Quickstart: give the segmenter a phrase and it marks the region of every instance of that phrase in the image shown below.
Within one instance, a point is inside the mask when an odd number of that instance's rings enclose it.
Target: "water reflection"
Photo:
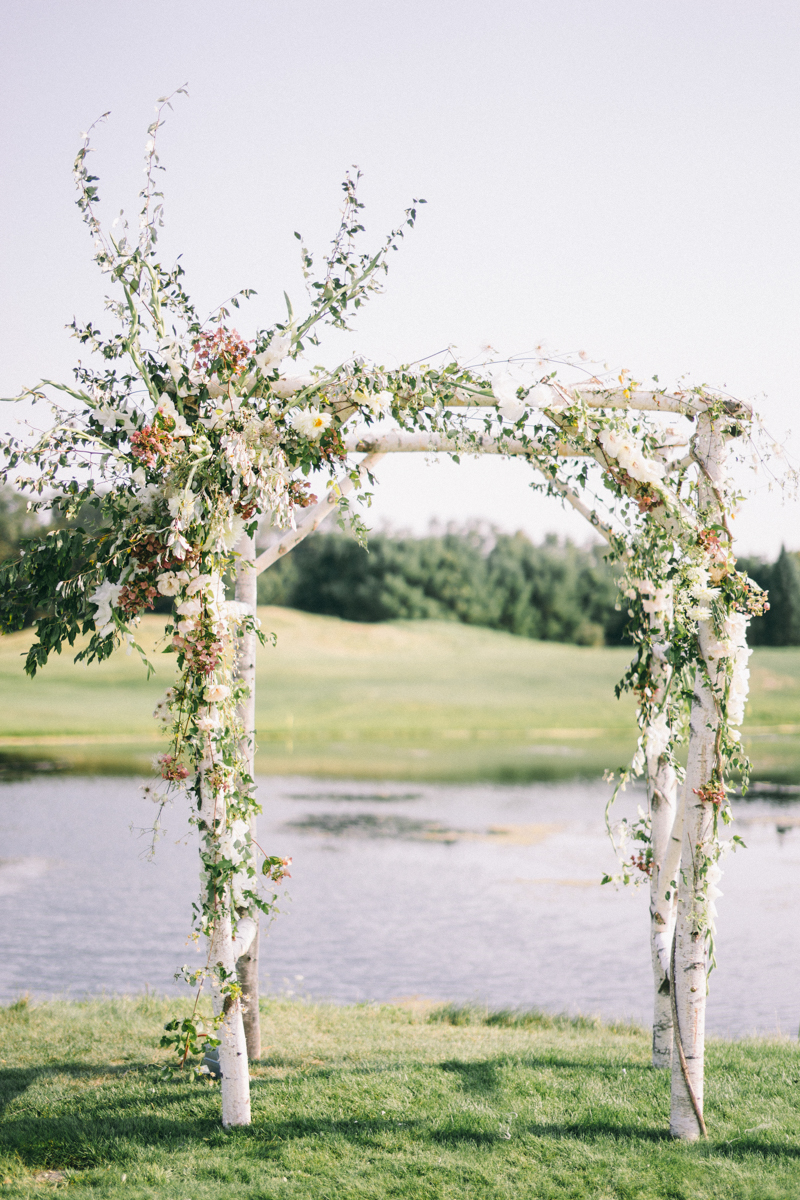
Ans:
[[[293,856],[292,881],[262,950],[267,987],[341,1001],[381,1000],[414,994],[447,1000],[589,1012],[648,1021],[650,987],[646,894],[600,887],[601,873],[613,865],[603,830],[604,784],[421,786],[412,791],[395,786],[353,783],[333,790],[329,780],[260,779],[263,812],[258,840],[273,853]],[[154,812],[133,779],[64,777],[11,782],[0,788],[0,953],[3,963],[0,998],[6,1002],[22,991],[78,995],[99,991],[172,990],[175,970],[184,962],[200,965],[199,953],[187,937],[198,872],[195,851],[182,810],[171,810],[154,864],[142,857],[146,844],[129,830],[147,825]],[[749,846],[726,859],[718,934],[719,969],[712,975],[708,1022],[711,1033],[795,1032],[800,1011],[794,913],[800,896],[800,805],[794,797],[761,795],[755,801],[739,802],[736,830]]]

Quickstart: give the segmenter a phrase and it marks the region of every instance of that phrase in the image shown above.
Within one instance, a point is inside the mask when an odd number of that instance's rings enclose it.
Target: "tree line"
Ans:
[[[312,535],[258,578],[259,603],[280,605],[355,621],[376,622],[397,619],[446,619],[496,629],[531,638],[593,646],[627,644],[627,607],[618,592],[619,567],[606,561],[603,546],[580,547],[549,534],[538,546],[521,532],[512,535],[470,528],[420,537],[372,534],[366,551],[352,537],[336,532]],[[774,564],[755,557],[740,558],[739,565],[770,594],[770,610],[752,621],[749,639],[752,645],[800,645],[800,555],[783,549]]]
[[[493,628],[529,638],[594,646],[626,643],[627,610],[617,591],[618,567],[606,562],[603,546],[580,547],[549,534],[538,546],[521,532],[512,535],[472,527],[419,537],[372,534],[366,551],[350,536],[336,531],[311,536],[258,578],[258,603],[280,605],[355,621],[377,622],[395,619],[440,619]],[[751,622],[749,640],[752,645],[800,645],[800,555],[783,549],[774,564],[755,557],[740,557],[738,565],[771,595],[769,612]],[[0,488],[0,560],[17,555],[25,538],[42,536],[46,528],[26,510],[26,501],[9,487]],[[82,511],[79,522],[90,529],[96,514]],[[169,609],[166,597],[159,608]]]

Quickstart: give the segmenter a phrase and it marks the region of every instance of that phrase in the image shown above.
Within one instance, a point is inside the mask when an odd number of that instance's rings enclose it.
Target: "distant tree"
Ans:
[[[35,515],[27,510],[27,500],[8,485],[0,485],[0,561],[17,557],[23,538],[40,535],[44,532],[44,528]]]
[[[627,614],[617,608],[617,572],[604,558],[602,547],[582,549],[551,536],[537,547],[524,534],[506,535],[472,529],[419,538],[373,535],[367,553],[351,538],[337,533],[312,536],[259,579],[259,602],[280,604],[357,621],[378,621],[394,619],[442,619],[506,630],[520,636],[590,645],[622,642]]]
[[[769,592],[769,609],[763,616],[752,618],[748,639],[751,645],[770,645],[777,646],[800,645],[800,556],[795,552],[789,552],[783,547],[775,563],[766,563],[762,559],[742,557],[738,562],[739,569],[744,570],[760,586]]]
[[[770,591],[770,609],[767,615],[770,619],[771,644],[777,646],[800,645],[800,564],[795,554],[788,553],[784,546],[772,570],[772,581]]]

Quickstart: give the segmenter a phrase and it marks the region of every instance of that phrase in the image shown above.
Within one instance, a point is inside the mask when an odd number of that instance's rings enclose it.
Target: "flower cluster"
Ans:
[[[297,510],[315,502],[308,477],[348,471],[345,434],[391,417],[396,431],[441,436],[454,456],[491,449],[526,457],[548,493],[573,502],[608,538],[611,556],[626,565],[622,586],[638,655],[620,685],[637,696],[640,739],[628,776],[667,762],[680,772],[677,750],[685,732],[691,672],[705,671],[718,709],[714,775],[697,792],[713,804],[731,767],[746,772],[738,737],[748,687],[746,621],[767,604],[757,587],[737,570],[725,521],[738,500],[727,477],[709,484],[695,440],[660,422],[663,388],[637,407],[637,384],[622,374],[617,388],[592,377],[585,388],[564,385],[540,358],[530,374],[487,362],[479,371],[452,360],[387,370],[356,357],[332,370],[309,366],[304,357],[323,325],[348,331],[350,317],[377,289],[390,252],[417,217],[413,206],[377,252],[357,254],[353,237],[361,230],[354,180],[347,178],[342,223],[318,278],[306,246],[301,258],[312,301],[302,320],[287,302],[287,317],[245,339],[228,324],[224,307],[206,328],[186,294],[180,265],[167,269],[154,256],[161,208],[153,191],[154,142],[160,116],[151,131],[139,237],[106,237],[95,212],[97,193],[86,166],[88,139],[75,161],[81,210],[94,238],[97,262],[121,294],[108,303],[121,328],[106,338],[91,325],[72,327],[98,367],[78,366],[74,386],[58,385],[68,400],[52,404],[53,427],[32,442],[7,438],[5,474],[69,519],[89,505],[99,514],[99,527],[89,532],[76,521],[40,540],[17,562],[0,568],[0,626],[18,629],[32,609],[41,612],[25,668],[32,674],[65,644],[87,635],[79,659],[103,659],[132,634],[140,615],[164,596],[174,602],[168,649],[177,656],[177,679],[155,713],[172,740],[157,764],[165,789],[186,788],[203,845],[198,927],[208,934],[223,915],[233,923],[269,903],[259,894],[251,821],[257,810],[238,710],[245,692],[237,677],[237,649],[242,632],[256,632],[255,618],[225,598],[224,582],[242,538],[264,524],[286,528]],[[744,408],[695,388],[678,396],[678,414],[713,419],[729,438],[740,437],[748,418]],[[645,815],[633,834],[642,844],[629,864],[648,874],[654,864]],[[616,523],[609,524],[579,498],[593,487],[606,496]],[[277,883],[287,872],[288,860],[265,854],[260,876]],[[719,853],[712,845],[707,854],[708,905],[713,905],[711,873]],[[38,402],[52,394],[44,383],[24,394]]]

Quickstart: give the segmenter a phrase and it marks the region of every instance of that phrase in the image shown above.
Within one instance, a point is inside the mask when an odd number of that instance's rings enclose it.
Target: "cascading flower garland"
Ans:
[[[543,359],[525,376],[450,362],[385,370],[355,358],[334,369],[306,368],[299,360],[324,324],[347,330],[350,315],[373,294],[402,233],[416,222],[415,206],[374,255],[357,255],[354,239],[361,230],[355,177],[345,179],[342,222],[319,278],[307,247],[301,249],[310,299],[308,315],[300,321],[287,300],[288,318],[246,340],[227,324],[231,312],[223,305],[206,328],[184,290],[182,267],[163,268],[155,253],[163,206],[154,182],[164,101],[149,132],[138,240],[105,235],[96,215],[97,180],[87,172],[88,134],[75,162],[80,208],[95,241],[95,259],[122,296],[107,303],[121,328],[108,337],[90,324],[71,328],[99,365],[77,367],[74,386],[45,381],[16,398],[41,402],[53,388],[69,398],[50,402],[53,422],[42,435],[5,438],[3,475],[67,522],[28,544],[19,560],[0,567],[0,628],[17,630],[34,610],[36,634],[25,664],[31,675],[65,645],[87,636],[77,660],[103,660],[121,643],[136,647],[136,624],[161,596],[174,601],[165,648],[176,656],[177,679],[155,711],[171,738],[159,761],[162,784],[153,794],[162,805],[176,789],[188,790],[201,840],[202,884],[195,929],[212,940],[222,920],[232,927],[275,902],[259,891],[259,876],[278,882],[289,863],[254,846],[250,819],[259,811],[237,710],[246,689],[237,679],[237,647],[244,631],[258,631],[255,615],[226,598],[225,581],[242,537],[253,535],[262,521],[285,528],[311,502],[309,474],[332,486],[337,469],[361,479],[348,460],[344,437],[349,428],[391,420],[400,430],[443,437],[453,458],[492,448],[528,458],[549,493],[571,501],[593,483],[617,519],[608,526],[595,510],[581,509],[607,537],[611,556],[624,564],[623,588],[638,654],[619,686],[636,692],[640,735],[638,751],[619,786],[651,764],[668,764],[678,775],[695,670],[705,672],[718,716],[713,768],[697,793],[713,810],[713,836],[695,864],[704,882],[693,919],[697,930],[712,934],[720,846],[717,817],[729,820],[728,777],[748,772],[739,735],[747,689],[746,621],[764,608],[765,596],[736,568],[726,518],[740,499],[730,479],[710,488],[691,422],[711,421],[724,438],[744,437],[749,419],[746,407],[699,388],[668,395],[662,387],[647,391],[624,374],[613,386],[593,377],[584,386],[564,385]],[[640,847],[632,862],[645,877],[653,864],[646,816],[626,834]],[[173,1039],[184,1060],[198,1028],[189,1021]],[[101,513],[101,527],[89,530],[79,523],[85,504]],[[231,999],[236,987],[220,966],[217,984]],[[662,408],[685,429],[664,426]]]

